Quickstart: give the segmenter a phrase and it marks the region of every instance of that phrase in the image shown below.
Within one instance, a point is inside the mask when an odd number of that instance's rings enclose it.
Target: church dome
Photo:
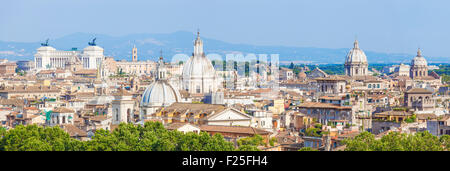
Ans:
[[[183,77],[186,78],[202,78],[207,77],[211,78],[215,76],[215,71],[211,62],[207,57],[203,56],[191,56],[193,57],[189,58],[185,65],[183,67]]]
[[[421,51],[422,50],[418,49],[417,56],[413,58],[412,62],[411,60],[411,65],[413,66],[417,65],[415,66],[427,66],[427,62],[425,58],[422,56]]]
[[[148,86],[142,95],[141,102],[140,101],[141,106],[145,106],[149,107],[154,106],[168,106],[175,102],[180,102],[180,97],[181,99],[180,93],[169,83],[165,80],[158,80]]]
[[[203,43],[201,39],[200,38],[199,33],[197,33],[197,38],[194,43],[194,52],[192,56],[190,57],[183,67],[183,78],[189,79],[192,78],[211,78],[215,77],[215,71],[213,66],[210,60],[206,57],[204,52],[203,51]]]
[[[346,59],[346,63],[358,63],[367,64],[367,58],[365,54],[359,47],[358,41],[356,39],[354,43],[354,48],[349,52]]]

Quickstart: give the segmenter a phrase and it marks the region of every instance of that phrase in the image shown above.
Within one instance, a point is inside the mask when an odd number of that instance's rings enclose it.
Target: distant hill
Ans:
[[[105,48],[105,56],[112,56],[118,60],[124,59],[131,60],[131,49],[135,43],[138,50],[138,60],[158,60],[160,50],[163,50],[163,55],[168,61],[174,54],[183,53],[187,55],[192,54],[193,48],[193,42],[196,35],[190,32],[181,31],[167,34],[132,34],[124,36],[115,37],[101,34],[75,33],[56,39],[50,39],[49,44],[59,50],[69,50],[75,47],[81,50],[86,47],[93,37],[97,37],[97,45]],[[327,64],[344,63],[345,57],[350,48],[333,49],[325,48],[303,47],[271,46],[259,46],[243,44],[237,44],[229,43],[218,40],[203,37],[205,53],[214,53],[221,54],[225,59],[225,54],[232,53],[242,53],[245,55],[249,53],[262,54],[279,54],[280,61],[294,61],[294,63],[302,63],[306,62],[314,64]],[[37,48],[39,48],[41,42],[24,43],[22,42],[10,42],[0,41],[0,58],[6,58],[9,60],[32,60]],[[395,54],[369,51],[365,51],[368,58],[369,63],[409,63],[416,54]],[[448,57],[433,57],[425,56],[430,63],[449,63]]]

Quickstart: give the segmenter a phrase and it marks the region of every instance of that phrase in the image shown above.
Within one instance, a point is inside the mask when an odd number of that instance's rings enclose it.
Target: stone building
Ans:
[[[432,98],[432,92],[429,91],[423,88],[413,88],[405,92],[404,99],[404,104],[405,106],[413,109],[416,111],[429,111],[433,110],[435,106],[435,102]]]
[[[350,122],[348,123],[356,123],[356,118],[357,117],[352,114],[352,107],[350,106],[342,106],[334,104],[329,103],[311,102],[307,102],[301,104],[297,106],[299,112],[305,114],[305,116],[317,119],[318,122],[325,125],[331,120],[345,120]]]
[[[347,93],[346,84],[347,86],[347,80],[346,80],[343,78],[335,76],[331,76],[333,77],[320,78],[316,78],[317,83],[318,87],[318,92],[323,95],[341,95]]]
[[[294,75],[294,73],[292,69],[290,69],[282,67],[279,74],[280,74],[280,75],[279,79],[282,80],[291,80],[295,78]]]
[[[0,66],[0,75],[7,76],[15,75],[16,72],[15,71],[17,67],[18,66],[14,63],[1,63]]]
[[[127,91],[123,89],[120,89],[119,91],[113,94],[114,98],[114,100],[112,100],[113,121],[111,122],[114,124],[119,124],[122,122],[129,123],[133,123],[135,122],[134,109],[134,101],[132,98],[132,94]]]
[[[429,120],[427,122],[427,130],[432,134],[435,136],[450,135],[450,115],[448,114],[446,115],[445,115],[440,118]]]
[[[1,87],[0,85],[0,98],[10,99],[13,98],[19,98],[23,99],[28,98],[38,99],[43,98],[43,97],[56,99],[60,97],[61,93],[61,89],[55,86],[46,86],[42,85],[36,86],[30,86],[26,85],[20,86],[6,86],[2,85]]]
[[[73,124],[74,122],[74,111],[70,109],[64,107],[60,107],[55,109],[54,109],[50,115],[50,120],[47,120],[47,124],[51,126],[65,124]]]
[[[96,69],[99,64],[101,63],[104,58],[103,49],[95,44],[95,39],[91,42],[89,42],[89,46],[80,51],[75,48],[71,50],[67,51],[56,50],[56,49],[48,45],[48,43],[42,43],[40,48],[37,49],[37,52],[34,57],[35,68],[39,70],[42,69],[51,69],[60,68],[65,69],[67,64],[73,61],[81,61],[84,69]]]

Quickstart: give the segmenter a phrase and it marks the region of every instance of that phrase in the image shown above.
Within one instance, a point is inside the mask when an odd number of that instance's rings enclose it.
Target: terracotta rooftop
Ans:
[[[8,105],[23,106],[24,104],[24,100],[22,99],[0,99],[0,105]]]
[[[413,78],[416,80],[435,80],[436,78],[432,76],[421,76],[423,77],[419,77]]]
[[[323,80],[324,81],[344,81],[348,80],[344,78],[339,76],[334,76],[333,74],[333,76],[317,78],[315,80],[319,81]]]
[[[88,118],[92,121],[97,121],[99,122],[112,118],[107,116],[107,115],[95,115],[97,116],[92,116]]]
[[[124,89],[119,89],[117,92],[113,93],[113,96],[132,96],[132,94],[128,91]]]
[[[223,105],[211,104],[191,103],[184,103],[176,102],[169,106],[162,109],[163,111],[168,112],[177,112],[184,113],[188,112],[197,113],[210,113],[208,114],[214,113],[218,113],[226,109],[227,108]]]
[[[377,80],[377,77],[369,75],[364,75],[366,76],[353,76],[352,78],[355,80],[361,80],[365,81],[372,80]]]
[[[71,109],[70,109],[63,107],[59,107],[51,111],[54,113],[73,113],[75,112]]]
[[[69,124],[64,124],[66,125],[62,125],[63,129],[72,137],[78,136],[81,137],[87,137],[87,135],[86,131],[84,131],[80,129],[73,125]]]
[[[341,106],[333,104],[328,103],[312,102],[305,102],[307,103],[303,103],[299,105],[298,106],[298,107],[307,108],[320,108],[335,109],[339,109],[350,110],[353,108],[349,106]]]
[[[408,89],[407,93],[416,94],[432,94],[432,92],[427,90],[423,88],[413,88],[409,90]]]
[[[83,69],[76,71],[73,73],[78,75],[82,74],[86,74],[95,75],[97,74],[97,70],[95,69]]]
[[[434,114],[416,114],[417,119],[422,120],[432,119],[436,119],[438,117]]]
[[[377,116],[411,116],[412,114],[412,113],[404,111],[395,111],[391,110],[393,111],[387,111],[379,113],[375,113],[372,115]]]
[[[346,96],[322,96],[318,99],[332,100],[341,100]]]
[[[0,89],[0,92],[8,92],[8,93],[12,92],[19,93],[36,92],[60,92],[60,88],[58,88],[54,86],[28,86],[24,85],[26,86],[20,86],[6,87],[2,87],[4,88]]]
[[[183,126],[189,124],[187,125],[191,125],[198,128],[199,127],[188,123],[172,123],[164,127],[168,130],[175,130]]]
[[[228,126],[210,125],[201,125],[200,128],[201,131],[211,132],[215,132],[232,133],[238,133],[254,135],[256,134],[263,135],[267,135],[271,133],[265,130],[251,127],[233,126]]]

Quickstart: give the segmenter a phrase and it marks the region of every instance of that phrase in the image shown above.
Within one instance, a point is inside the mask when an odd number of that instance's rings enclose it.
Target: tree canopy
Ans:
[[[209,151],[258,150],[256,146],[262,142],[262,137],[258,136],[247,138],[243,138],[240,143],[237,149],[232,142],[226,141],[224,137],[220,134],[216,134],[212,136],[205,132],[197,133],[190,132],[186,134],[178,131],[170,131],[164,128],[162,124],[158,122],[146,122],[143,126],[123,123],[118,126],[115,130],[111,132],[103,129],[97,130],[91,140],[87,141],[80,141],[69,136],[69,134],[59,127],[44,127],[33,125],[24,126],[20,125],[13,129],[6,131],[0,130],[0,151]]]

